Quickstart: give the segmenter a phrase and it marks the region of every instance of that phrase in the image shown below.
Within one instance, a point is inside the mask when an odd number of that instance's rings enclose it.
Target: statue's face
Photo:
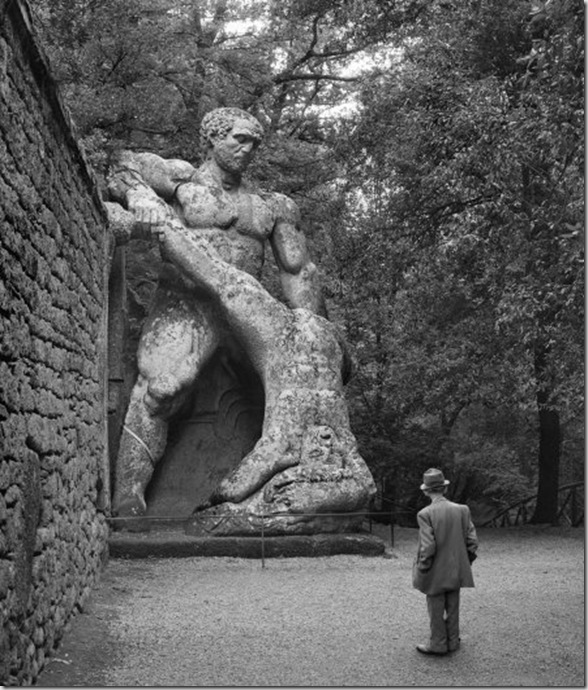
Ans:
[[[260,143],[259,131],[255,129],[250,121],[243,119],[239,119],[234,122],[232,129],[224,137],[220,137],[213,141],[213,158],[222,169],[232,173],[243,173],[250,163]]]

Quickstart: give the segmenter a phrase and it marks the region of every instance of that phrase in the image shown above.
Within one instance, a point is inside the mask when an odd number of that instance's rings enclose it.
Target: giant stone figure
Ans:
[[[170,223],[159,232],[163,253],[188,277],[210,294],[218,305],[229,328],[239,335],[263,381],[266,397],[264,425],[261,438],[235,470],[221,482],[207,503],[198,507],[190,532],[194,534],[205,532],[219,534],[258,533],[263,522],[266,533],[340,531],[355,527],[362,519],[355,514],[365,508],[375,491],[373,479],[358,451],[355,439],[350,430],[341,374],[344,354],[332,324],[325,318],[303,308],[290,309],[273,298],[253,277],[223,261],[204,236],[188,233],[179,225]]]
[[[131,395],[117,460],[113,512],[125,518],[145,514],[145,490],[164,452],[171,418],[197,383],[203,368],[221,344],[236,340],[245,351],[264,384],[265,412],[261,439],[232,472],[222,480],[198,515],[205,530],[221,534],[242,533],[258,529],[256,511],[279,507],[282,513],[350,512],[365,508],[374,492],[373,479],[355,447],[342,390],[343,352],[326,314],[315,267],[309,257],[296,205],[284,195],[253,191],[242,178],[262,138],[262,127],[256,119],[240,109],[222,108],[210,112],[202,121],[201,136],[206,161],[197,170],[186,161],[164,159],[151,153],[122,152],[108,179],[111,198],[124,205],[108,204],[114,228],[154,233],[161,238],[162,258],[158,286],[137,350],[138,378]],[[348,530],[350,521],[283,518],[267,523],[275,533]],[[256,280],[261,274],[265,240],[272,246],[287,307],[273,299]],[[209,516],[231,512],[235,519],[209,522]]]

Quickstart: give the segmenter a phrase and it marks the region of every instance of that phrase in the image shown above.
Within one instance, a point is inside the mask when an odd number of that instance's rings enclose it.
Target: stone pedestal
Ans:
[[[350,534],[287,535],[261,538],[253,536],[247,537],[228,536],[220,537],[197,537],[183,534],[178,527],[172,530],[158,529],[134,533],[124,532],[112,533],[109,540],[109,550],[111,558],[138,558],[159,557],[174,558],[197,557],[233,557],[254,559],[292,557],[316,557],[347,554],[367,556],[385,556],[386,544],[381,538],[367,532]]]

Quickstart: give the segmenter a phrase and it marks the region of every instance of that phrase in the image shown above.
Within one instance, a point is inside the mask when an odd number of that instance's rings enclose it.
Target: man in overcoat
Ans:
[[[468,506],[451,502],[444,496],[448,482],[440,469],[431,468],[424,473],[421,489],[432,503],[416,514],[419,528],[418,550],[413,569],[413,586],[426,595],[430,624],[430,642],[426,645],[417,645],[417,650],[423,654],[442,655],[458,650],[460,644],[459,625],[460,587],[474,587],[471,564],[476,557],[478,540]]]

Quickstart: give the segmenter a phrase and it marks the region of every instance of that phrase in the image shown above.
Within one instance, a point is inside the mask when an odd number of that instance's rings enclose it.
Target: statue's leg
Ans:
[[[151,415],[144,401],[148,387],[148,380],[141,373],[133,389],[123,428],[116,465],[115,488],[113,499],[113,511],[117,516],[126,517],[144,514],[146,509],[144,492],[151,477],[155,466],[163,454],[167,438],[168,421],[159,415]]]
[[[157,300],[144,328],[138,351],[139,377],[133,389],[123,429],[116,465],[113,510],[118,517],[141,516],[146,510],[144,494],[155,467],[165,451],[170,417],[181,407],[203,365],[209,358],[217,346],[219,337],[213,314],[206,303],[189,304],[187,300],[168,296]]]

